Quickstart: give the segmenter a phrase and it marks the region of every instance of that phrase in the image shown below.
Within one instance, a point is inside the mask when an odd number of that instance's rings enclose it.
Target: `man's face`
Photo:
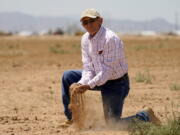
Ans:
[[[84,17],[81,21],[82,25],[87,31],[88,33],[89,31],[90,35],[95,35],[99,30],[101,26],[102,22],[102,18],[96,18]]]

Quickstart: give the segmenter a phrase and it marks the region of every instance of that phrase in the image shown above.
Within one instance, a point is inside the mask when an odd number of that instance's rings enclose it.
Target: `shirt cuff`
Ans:
[[[89,85],[92,90],[96,85],[93,81],[89,81],[88,84]]]
[[[84,85],[85,85],[85,81],[81,80],[76,83],[78,83]]]

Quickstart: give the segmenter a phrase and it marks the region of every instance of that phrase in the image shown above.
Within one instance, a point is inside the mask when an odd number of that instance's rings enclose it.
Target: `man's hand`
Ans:
[[[78,88],[78,92],[83,93],[87,90],[91,89],[90,88],[90,86],[88,85],[82,85],[78,86],[77,90]]]
[[[82,84],[77,83],[73,83],[72,85],[71,83],[70,90],[73,89],[79,88],[77,87],[81,85]]]
[[[72,93],[72,94],[77,92],[78,90],[77,91],[78,87],[82,84],[77,83],[73,83],[70,87],[70,93]]]
[[[73,83],[70,87],[70,92],[73,93],[83,93],[87,90],[91,88],[90,87],[89,85],[82,85],[78,83]]]

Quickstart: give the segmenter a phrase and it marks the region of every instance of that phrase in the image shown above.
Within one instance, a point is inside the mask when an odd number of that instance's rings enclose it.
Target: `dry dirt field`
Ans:
[[[14,36],[10,37],[0,37],[0,135],[98,135],[128,135],[128,131],[108,129],[104,125],[100,92],[94,92],[88,91],[86,95],[88,101],[87,105],[89,109],[88,120],[86,123],[90,125],[91,129],[85,129],[81,131],[77,131],[74,126],[67,129],[63,129],[59,127],[59,124],[65,120],[61,98],[61,86],[60,82],[63,71],[71,69],[81,69],[82,65],[81,61],[80,44],[80,37],[70,37],[64,36],[60,37],[56,36],[52,37],[19,37]],[[165,123],[170,116],[172,111],[180,111],[180,90],[178,90],[180,83],[180,37],[161,36],[155,37],[128,36],[121,37],[125,44],[125,49],[129,67],[129,73],[131,84],[131,90],[125,102],[123,113],[123,117],[134,114],[145,106],[149,106],[153,108],[157,116]],[[142,77],[143,74],[145,78]]]

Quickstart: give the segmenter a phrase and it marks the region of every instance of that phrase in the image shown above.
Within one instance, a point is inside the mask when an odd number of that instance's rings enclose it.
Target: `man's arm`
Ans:
[[[88,54],[88,47],[85,39],[83,37],[81,43],[82,58],[83,66],[82,77],[78,83],[83,84],[81,85],[86,85],[95,75],[94,69],[92,63],[92,61]]]

